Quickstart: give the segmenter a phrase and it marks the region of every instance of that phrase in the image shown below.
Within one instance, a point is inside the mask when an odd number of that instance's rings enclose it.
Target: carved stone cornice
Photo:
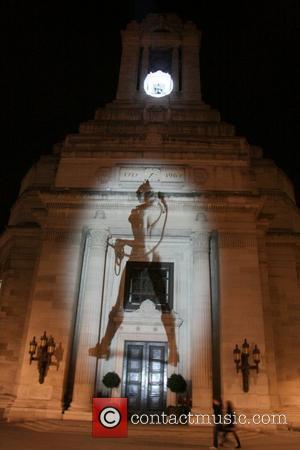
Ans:
[[[228,212],[243,213],[256,213],[260,211],[262,207],[262,202],[260,198],[256,196],[252,196],[248,193],[242,193],[236,198],[231,198],[228,192],[211,193],[207,192],[186,192],[182,191],[178,192],[175,189],[169,192],[166,188],[165,192],[169,210],[174,209],[181,209],[197,211],[210,211],[227,214]],[[132,208],[136,203],[136,194],[135,190],[124,189],[124,191],[85,191],[78,189],[69,192],[61,191],[49,193],[42,193],[41,197],[50,210],[61,210],[66,209],[71,210],[88,209],[102,210],[109,209],[118,209]]]
[[[291,246],[300,245],[300,233],[296,233],[290,230],[281,231],[277,230],[277,231],[273,230],[275,231],[269,231],[266,235],[266,245],[269,246]]]
[[[257,247],[257,235],[254,233],[227,232],[226,232],[222,232],[220,233],[219,244],[220,248],[253,248]]]
[[[17,237],[28,238],[39,238],[41,234],[41,228],[37,227],[25,227],[11,226],[7,226],[5,230],[3,232],[0,237],[0,248],[2,247],[12,240]]]
[[[78,232],[72,230],[64,229],[44,229],[42,237],[43,241],[51,241],[59,243],[62,242],[68,242],[72,243],[79,244],[82,236],[82,232],[78,231]]]

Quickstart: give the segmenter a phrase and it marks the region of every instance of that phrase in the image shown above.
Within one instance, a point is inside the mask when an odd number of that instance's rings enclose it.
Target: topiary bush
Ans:
[[[182,375],[173,373],[168,379],[167,383],[167,387],[173,392],[176,393],[176,407],[178,402],[178,398],[177,394],[179,394],[185,392],[187,388],[187,384],[186,381]]]
[[[107,387],[111,389],[113,388],[117,388],[119,385],[121,381],[120,377],[119,376],[116,372],[109,372],[105,374],[102,380],[103,384]]]
[[[177,394],[178,393],[182,393],[186,391],[187,385],[186,381],[185,380],[182,375],[173,373],[168,379],[167,383],[167,387],[173,392]]]

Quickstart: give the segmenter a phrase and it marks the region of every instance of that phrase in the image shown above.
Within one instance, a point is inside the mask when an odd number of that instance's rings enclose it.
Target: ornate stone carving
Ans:
[[[121,167],[119,174],[119,182],[142,182],[151,176],[151,181],[161,182],[166,183],[181,183],[185,181],[185,172],[183,167],[163,167],[159,168],[155,166],[149,167],[134,166],[132,167]]]
[[[102,219],[102,220],[106,218],[105,210],[98,210],[95,212],[95,216],[94,217],[98,219]]]

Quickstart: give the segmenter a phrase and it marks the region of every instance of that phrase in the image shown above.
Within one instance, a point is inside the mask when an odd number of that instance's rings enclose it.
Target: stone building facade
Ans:
[[[96,394],[105,392],[102,382],[103,375],[114,370],[122,380],[111,395],[128,396],[131,411],[159,410],[174,402],[174,395],[166,388],[166,380],[173,372],[182,374],[188,382],[193,412],[210,411],[212,396],[212,350],[210,237],[213,231],[218,234],[221,391],[224,399],[231,399],[240,411],[284,411],[294,422],[300,415],[300,359],[300,217],[289,178],[270,160],[264,159],[260,149],[250,146],[245,138],[236,135],[233,126],[221,121],[218,111],[212,109],[202,101],[199,63],[200,33],[192,22],[183,23],[177,16],[148,15],[142,23],[131,22],[122,33],[123,50],[116,99],[96,112],[94,120],[81,124],[79,133],[67,136],[64,142],[55,146],[51,155],[42,157],[23,179],[18,199],[12,208],[9,223],[0,240],[1,307],[0,312],[0,406],[2,415],[9,420],[48,418],[91,418],[91,399]],[[235,344],[241,344],[246,337],[252,350],[255,343],[261,351],[260,373],[251,370],[248,393],[243,391],[241,373],[236,372],[233,356]],[[39,383],[38,362],[29,363],[28,349],[33,336],[40,337],[45,331],[55,339],[56,349],[43,383]],[[142,88],[147,72],[160,68],[171,73],[174,85],[171,94],[160,98],[149,97]]]

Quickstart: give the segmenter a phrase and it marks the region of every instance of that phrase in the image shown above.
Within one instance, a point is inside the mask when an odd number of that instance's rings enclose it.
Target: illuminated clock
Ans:
[[[163,97],[170,94],[173,89],[173,82],[172,78],[169,73],[163,72],[159,70],[155,72],[150,72],[146,77],[144,81],[144,89],[147,95],[154,97]]]

